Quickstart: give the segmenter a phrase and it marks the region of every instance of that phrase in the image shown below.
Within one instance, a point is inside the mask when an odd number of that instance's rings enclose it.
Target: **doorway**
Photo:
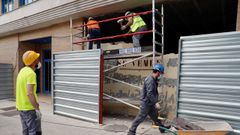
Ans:
[[[35,71],[37,76],[37,93],[41,94],[50,95],[51,93],[51,37],[44,37],[46,38],[41,38],[24,41],[22,41],[18,44],[20,44],[19,49],[19,69],[20,69],[25,66],[24,65],[21,59],[24,52],[29,51],[27,50],[32,50],[38,53],[40,53],[40,62],[42,63],[42,67],[38,70]]]
[[[51,49],[45,49],[47,50],[43,50],[43,68],[42,66],[43,70],[43,93],[46,94],[51,94]]]

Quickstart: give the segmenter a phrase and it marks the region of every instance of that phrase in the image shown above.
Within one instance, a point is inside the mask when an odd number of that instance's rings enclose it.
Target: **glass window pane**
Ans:
[[[13,4],[9,4],[9,10],[7,11],[12,11],[13,9]]]
[[[8,5],[9,9],[8,11],[12,11],[13,9],[13,0],[9,0],[9,1]]]

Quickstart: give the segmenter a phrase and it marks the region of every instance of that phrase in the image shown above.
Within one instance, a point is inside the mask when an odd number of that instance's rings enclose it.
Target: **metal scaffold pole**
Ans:
[[[152,23],[153,37],[152,41],[153,43],[153,67],[155,64],[155,58],[156,44],[156,37],[155,33],[156,33],[155,18],[155,10],[156,12],[155,7],[155,0],[152,0]]]
[[[162,64],[164,64],[164,6],[162,3],[161,8],[161,20],[162,26],[161,24],[162,28],[161,26],[162,30],[162,37],[161,35],[162,41],[161,39],[162,43],[161,42],[162,46],[162,52],[161,50],[162,54]]]
[[[73,21],[71,16],[70,19],[70,41],[71,47],[71,51],[73,51]]]

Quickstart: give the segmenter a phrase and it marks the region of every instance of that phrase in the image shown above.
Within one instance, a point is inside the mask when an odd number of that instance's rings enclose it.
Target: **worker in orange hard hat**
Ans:
[[[88,39],[92,39],[99,38],[101,37],[100,25],[99,27],[98,21],[96,21],[93,17],[89,17],[88,20],[87,24],[88,32]],[[100,49],[101,47],[101,41],[99,40],[94,42],[97,44],[97,48]],[[89,44],[89,49],[92,49],[93,47],[93,41],[90,41]]]
[[[33,51],[28,51],[23,54],[22,59],[25,66],[20,71],[17,77],[16,86],[16,107],[19,112],[21,120],[22,126],[22,134],[25,135],[40,135],[42,134],[41,127],[41,114],[39,106],[37,94],[36,93],[37,83],[35,70],[41,68],[41,64],[39,61],[40,54]]]

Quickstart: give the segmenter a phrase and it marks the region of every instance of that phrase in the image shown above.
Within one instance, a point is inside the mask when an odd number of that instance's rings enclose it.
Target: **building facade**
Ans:
[[[23,65],[21,58],[22,54],[27,50],[34,50],[37,52],[41,53],[41,61],[44,66],[39,72],[40,80],[39,90],[43,93],[49,93],[50,85],[48,78],[48,74],[50,73],[50,65],[51,53],[54,52],[76,50],[81,50],[83,46],[79,45],[73,45],[73,50],[71,47],[70,32],[71,34],[70,23],[70,17],[73,21],[73,26],[81,25],[83,22],[83,17],[94,16],[106,14],[111,13],[117,11],[121,11],[125,12],[127,9],[141,6],[151,4],[151,1],[143,0],[139,3],[138,0],[94,0],[96,1],[88,0],[56,0],[52,1],[46,0],[1,0],[0,31],[0,63],[8,63],[13,65],[13,67],[16,67],[14,71],[14,78],[16,78],[16,75]]]
[[[52,0],[54,1],[46,0],[0,0],[0,56],[0,63],[12,64],[13,68],[13,85],[15,85],[16,76],[21,68],[23,67],[22,58],[23,53],[28,50],[34,50],[41,54],[41,61],[43,66],[40,71],[37,71],[39,83],[38,86],[39,93],[50,94],[51,92],[51,54],[55,52],[66,51],[82,50],[84,47],[80,45],[72,45],[71,40],[71,19],[73,26],[78,26],[84,24],[87,17],[92,16],[96,17],[99,16],[105,19],[109,18],[113,16],[116,17],[115,13],[122,16],[126,11],[138,8],[140,8],[134,11],[146,11],[151,9],[152,0]],[[214,19],[214,17],[210,16],[207,20],[201,11],[206,8],[209,11],[216,10],[212,7],[203,7],[209,3],[200,3],[200,0],[188,0],[188,6],[186,6],[186,10],[179,11],[174,7],[176,3],[185,8],[183,2],[176,0],[170,0],[167,4],[166,11],[171,9],[175,16],[174,18],[179,20],[169,20],[171,14],[166,14],[167,18],[166,21],[173,21],[165,25],[167,26],[166,36],[170,40],[175,40],[175,39],[168,35],[168,31],[172,30],[175,35],[182,36],[178,32],[178,30],[183,31],[189,31],[196,34],[202,34],[202,33],[194,32],[194,29],[190,29],[190,21],[184,21],[185,18],[180,15],[183,12],[190,17],[196,16],[195,11],[190,15],[193,5],[202,21],[196,24],[196,28],[202,26],[210,29],[212,26],[206,26],[205,21],[211,20],[209,18]],[[174,95],[176,87],[177,67],[177,60],[176,55],[170,55],[166,63],[173,72],[169,73],[169,77],[166,82],[170,84],[166,87],[172,90],[167,92],[168,96],[166,101],[171,103],[170,111],[174,112],[176,98]],[[236,30],[240,30],[240,2],[237,7],[235,3],[231,3],[227,0],[221,0],[227,2],[228,5],[235,4],[237,12],[237,16],[233,16],[235,23],[234,23]],[[224,17],[228,15],[224,14],[227,9],[228,8],[220,10],[218,14],[222,15],[223,24],[227,22]],[[128,67],[134,69],[138,69],[135,71],[130,71],[133,75],[129,77],[142,75],[138,72],[139,67]],[[116,96],[125,96],[127,92],[116,89]],[[175,23],[179,23],[181,22],[186,29],[175,29]],[[176,40],[176,45],[169,47],[169,50],[178,50],[178,42],[179,36]],[[157,0],[158,6],[166,0]],[[120,74],[126,74],[126,78],[130,75],[124,71],[121,71]],[[149,71],[145,71],[141,74],[147,75]],[[104,26],[110,28],[104,28],[111,31],[110,26]],[[219,30],[216,32],[225,32],[225,30]],[[151,24],[151,18],[147,18]],[[141,83],[141,79],[135,82]],[[116,104],[110,104],[110,106],[116,106]],[[147,68],[149,69],[152,67],[148,65]],[[219,3],[220,7],[224,3]],[[190,18],[189,20],[193,21],[195,20]],[[170,23],[174,26],[168,26]],[[145,67],[141,67],[144,71]],[[111,84],[107,84],[111,88]],[[121,87],[123,85],[115,85]],[[122,113],[126,113],[125,109]],[[131,113],[132,110],[128,111]]]

